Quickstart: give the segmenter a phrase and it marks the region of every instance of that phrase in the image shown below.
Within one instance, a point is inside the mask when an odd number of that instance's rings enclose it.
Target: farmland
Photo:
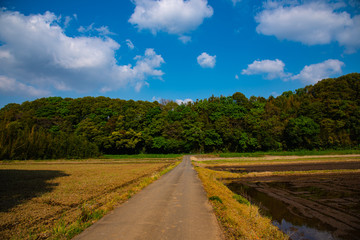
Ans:
[[[225,185],[233,192],[234,196],[239,196],[244,205],[249,204],[259,206],[259,213],[270,218],[271,222],[294,240],[306,238],[317,239],[356,239],[360,232],[360,190],[359,186],[360,178],[360,155],[328,155],[326,156],[273,156],[230,158],[216,158],[209,156],[201,156],[192,159],[201,171],[209,171],[220,182]],[[243,215],[242,218],[251,218]]]
[[[136,160],[111,160],[84,160],[72,161],[68,160],[48,161],[4,162],[0,164],[0,189],[1,193],[0,202],[1,209],[0,216],[0,239],[69,239],[93,223],[115,207],[128,199],[134,194],[175,166],[177,159],[153,159],[146,161],[146,159]]]

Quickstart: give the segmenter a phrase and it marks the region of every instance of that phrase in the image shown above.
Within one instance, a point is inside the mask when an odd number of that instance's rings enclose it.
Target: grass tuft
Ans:
[[[234,194],[233,197],[235,200],[241,204],[245,204],[249,206],[250,206],[250,202],[245,198],[243,196],[236,194]]]
[[[216,196],[212,196],[208,198],[210,199],[208,200],[213,201],[218,201],[219,203],[223,203],[220,197]]]

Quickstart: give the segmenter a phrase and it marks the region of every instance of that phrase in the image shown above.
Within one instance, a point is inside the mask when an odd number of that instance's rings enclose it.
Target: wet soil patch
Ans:
[[[360,169],[360,161],[349,161],[345,162],[331,162],[309,163],[295,163],[279,164],[249,165],[228,165],[210,166],[206,167],[213,170],[222,171],[227,171],[237,173],[241,173],[246,172],[244,173],[254,172],[277,171],[299,171],[320,170],[324,170],[347,169]]]
[[[232,179],[226,180],[225,183],[233,192],[245,196],[250,202],[255,203],[260,206],[264,214],[270,215],[277,226],[294,240],[313,239],[360,239],[360,173],[333,173],[331,174],[293,175],[283,176],[269,176]]]

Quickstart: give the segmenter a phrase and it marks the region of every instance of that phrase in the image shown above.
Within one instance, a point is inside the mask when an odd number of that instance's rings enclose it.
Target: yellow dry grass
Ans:
[[[288,237],[272,224],[270,219],[260,215],[258,207],[244,203],[240,203],[234,199],[234,193],[228,189],[225,185],[218,180],[224,177],[235,177],[239,174],[225,173],[215,171],[196,166],[195,168],[198,173],[209,198],[210,199],[215,199],[211,202],[218,220],[223,228],[226,239],[250,239],[248,240],[263,239],[273,240],[280,239],[288,239]]]
[[[125,201],[138,191],[158,178],[167,169],[174,167],[174,163],[165,162],[161,163],[136,163],[130,164],[79,162],[75,163],[67,162],[59,162],[43,163],[35,162],[33,163],[13,163],[0,165],[0,189],[2,193],[0,199],[0,239],[69,239],[90,225],[115,206]]]

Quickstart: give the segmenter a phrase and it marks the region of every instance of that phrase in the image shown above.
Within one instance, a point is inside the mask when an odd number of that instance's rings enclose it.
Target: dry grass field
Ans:
[[[126,163],[119,161],[97,161],[61,161],[39,162],[22,162],[0,163],[0,239],[70,239],[100,218],[115,206],[125,201],[138,191],[155,180],[175,165],[175,160],[156,161],[152,160],[147,163],[144,159],[139,162]]]

